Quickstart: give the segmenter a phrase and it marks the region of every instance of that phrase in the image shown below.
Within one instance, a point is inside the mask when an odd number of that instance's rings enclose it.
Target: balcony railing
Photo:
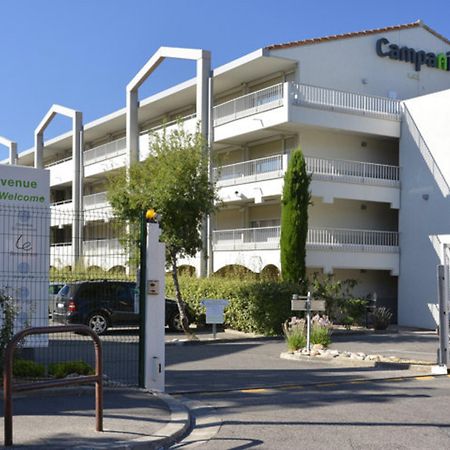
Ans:
[[[83,196],[83,205],[85,209],[101,208],[110,207],[110,205],[107,199],[107,193],[105,192],[101,192],[99,193],[91,194]]]
[[[399,182],[399,167],[397,166],[373,163],[345,160],[339,160],[309,157],[305,157],[308,171],[314,175],[319,177],[334,178],[340,178],[349,179],[350,181],[367,180],[374,182],[379,182],[383,184],[392,184],[397,185]]]
[[[270,178],[274,178],[283,176],[283,155],[276,155],[267,157],[229,165],[224,166],[219,169],[215,168],[214,171],[214,176],[220,186],[230,185]]]
[[[91,149],[87,150],[83,153],[84,165],[86,166],[101,161],[125,154],[126,150],[126,138],[122,138],[117,140],[109,142]]]
[[[214,126],[219,125],[260,112],[272,109],[283,105],[283,94],[284,84],[281,83],[237,98],[218,105],[214,107],[213,112]]]
[[[357,182],[363,182],[370,181],[378,184],[399,185],[399,167],[390,165],[344,160],[339,160],[310,157],[305,157],[308,172],[312,173],[316,178],[338,178],[346,181]],[[219,169],[214,169],[214,175],[217,180],[219,186],[226,186],[274,178],[282,177],[286,169],[286,160],[281,154],[272,156],[229,165],[224,166]]]
[[[109,254],[119,254],[124,252],[124,250],[120,243],[118,239],[100,239],[96,240],[88,240],[83,242],[83,256],[91,256]]]
[[[307,244],[308,248],[321,248],[325,249],[363,251],[390,252],[398,252],[398,233],[387,231],[363,230],[328,228],[312,228],[308,229]],[[213,245],[215,251],[226,250],[276,249],[279,249],[279,242],[281,227],[250,228],[227,230],[218,230],[213,232]]]
[[[400,121],[401,109],[401,104],[399,100],[382,97],[372,96],[326,88],[296,83],[292,83],[290,92],[292,104],[320,107],[325,109],[340,110],[348,112],[353,112],[358,114],[369,115]]]
[[[91,209],[95,208],[97,209],[101,208],[110,207],[110,205],[107,199],[107,192],[101,192],[99,193],[91,194],[83,196],[83,205],[84,209]],[[51,207],[53,208],[64,205],[68,205],[67,209],[71,209],[72,199],[68,199],[66,200],[51,203]]]

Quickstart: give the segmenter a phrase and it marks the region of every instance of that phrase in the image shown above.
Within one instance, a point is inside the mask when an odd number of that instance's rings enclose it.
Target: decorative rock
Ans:
[[[365,359],[369,361],[372,361],[379,362],[381,359],[380,355],[369,354],[371,355],[367,355]]]
[[[321,344],[315,344],[312,346],[312,350],[316,350],[314,351],[320,350],[324,350],[324,346]]]
[[[329,356],[334,358],[339,356],[339,354],[340,354],[338,350],[328,350],[327,353]]]
[[[350,359],[355,360],[364,360],[364,357],[360,355],[355,353],[351,353],[350,358]]]

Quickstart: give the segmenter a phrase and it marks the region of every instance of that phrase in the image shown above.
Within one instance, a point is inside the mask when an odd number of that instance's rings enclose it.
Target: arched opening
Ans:
[[[221,268],[213,274],[214,276],[221,277],[252,277],[252,276],[256,277],[258,275],[246,267],[238,264],[233,265],[228,265]]]
[[[193,277],[196,276],[196,270],[194,266],[189,265],[185,264],[187,265],[182,265],[179,267],[178,268],[178,272],[180,276],[189,276]]]
[[[275,265],[269,264],[263,268],[260,274],[261,278],[266,280],[273,281],[278,281],[280,278],[280,271]]]

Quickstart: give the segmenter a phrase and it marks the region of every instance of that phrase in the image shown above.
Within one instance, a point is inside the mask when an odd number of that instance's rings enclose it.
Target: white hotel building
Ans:
[[[337,279],[353,278],[359,282],[355,292],[361,295],[376,293],[379,301],[397,311],[399,324],[431,328],[435,326],[428,304],[437,302],[436,268],[441,256],[440,235],[450,234],[450,69],[450,41],[420,22],[410,24],[268,46],[214,69],[213,152],[222,165],[217,177],[222,206],[213,219],[211,264],[214,272],[228,265],[242,265],[258,273],[269,266],[280,268],[279,240],[282,184],[291,149],[301,146],[312,176],[307,262],[309,272],[333,273]],[[106,208],[106,174],[126,164],[126,111],[122,109],[85,125],[82,161],[78,184],[82,186],[84,210]],[[195,131],[196,80],[190,80],[141,101],[139,110],[140,144],[139,160],[148,154],[149,132],[167,122],[182,118],[185,129]],[[71,132],[45,142],[43,163],[50,171],[54,209],[70,209],[74,169]],[[58,259],[58,246],[68,245],[71,223],[57,230],[52,265],[70,265],[70,261]],[[117,248],[118,240],[100,240],[85,222],[85,252],[94,245]],[[19,155],[18,164],[33,166],[35,151],[33,147]],[[187,262],[199,271],[199,259]]]

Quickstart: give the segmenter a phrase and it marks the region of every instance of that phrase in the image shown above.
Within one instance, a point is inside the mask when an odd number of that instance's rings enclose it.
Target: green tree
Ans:
[[[280,240],[281,258],[281,268],[283,280],[296,283],[305,283],[306,279],[306,266],[305,262],[306,254],[306,243],[308,228],[308,208],[311,199],[309,188],[311,177],[307,172],[305,159],[300,148],[297,148],[291,155],[290,161],[284,179],[281,221],[281,236]]]
[[[214,211],[217,195],[215,183],[209,179],[209,166],[204,142],[200,133],[192,134],[184,131],[180,125],[177,130],[170,133],[155,134],[150,137],[150,153],[146,160],[131,167],[128,174],[124,171],[109,181],[108,197],[114,210],[120,218],[135,225],[143,210],[153,208],[161,218],[159,222],[162,230],[161,240],[166,243],[166,261],[171,270],[181,319],[185,333],[190,335],[184,304],[178,280],[178,269],[177,262],[180,257],[188,256],[193,257],[202,247],[200,228],[205,217]],[[130,225],[129,229],[136,229]]]

